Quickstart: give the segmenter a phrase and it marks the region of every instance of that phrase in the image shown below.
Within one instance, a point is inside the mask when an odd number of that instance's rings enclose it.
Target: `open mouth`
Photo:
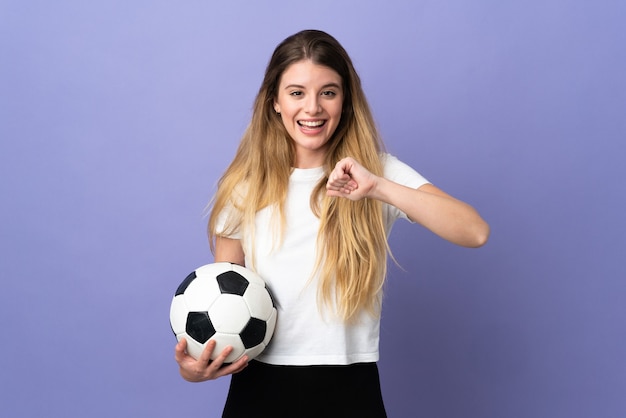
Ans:
[[[300,126],[305,128],[314,129],[319,128],[325,125],[326,121],[325,120],[307,121],[301,120],[297,122]]]

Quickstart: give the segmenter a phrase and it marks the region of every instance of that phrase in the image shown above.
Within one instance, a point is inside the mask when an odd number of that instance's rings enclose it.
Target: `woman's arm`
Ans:
[[[245,266],[245,257],[241,243],[241,240],[237,239],[233,239],[217,236],[215,244],[214,258],[215,262],[229,262]]]
[[[489,236],[489,225],[484,221],[473,207],[449,195],[432,184],[426,184],[417,189],[413,189],[374,175],[351,158],[345,158],[339,162],[331,173],[327,185],[327,192],[329,196],[343,197],[353,200],[358,200],[364,198],[376,199],[396,207],[405,213],[412,220],[422,225],[441,237],[455,244],[467,247],[479,247],[485,244]]]

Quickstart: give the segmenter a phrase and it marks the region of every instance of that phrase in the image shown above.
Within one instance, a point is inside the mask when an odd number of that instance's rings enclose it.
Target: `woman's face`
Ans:
[[[328,142],[334,133],[341,118],[344,94],[341,78],[338,73],[328,67],[315,64],[310,60],[302,60],[291,65],[284,71],[281,77],[276,98],[274,104],[275,111],[281,114],[281,118],[284,125],[295,144],[296,154],[295,168],[314,168],[322,165],[328,148]]]

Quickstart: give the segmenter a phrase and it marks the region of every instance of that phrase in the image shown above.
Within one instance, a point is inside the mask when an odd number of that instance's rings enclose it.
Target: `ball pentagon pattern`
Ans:
[[[251,359],[259,355],[270,342],[276,323],[277,313],[274,301],[263,280],[254,272],[236,264],[221,262],[202,266],[191,273],[180,283],[172,300],[170,311],[170,325],[177,339],[185,338],[187,342],[187,351],[193,358],[198,358],[209,340],[215,340],[216,346],[211,358],[215,359],[227,345],[234,349],[226,359],[227,364],[233,362],[245,354]]]

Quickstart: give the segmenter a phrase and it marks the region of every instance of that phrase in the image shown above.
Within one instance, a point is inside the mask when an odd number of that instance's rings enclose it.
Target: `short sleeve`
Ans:
[[[242,209],[244,206],[246,200],[247,190],[247,185],[244,183],[238,183],[231,191],[228,202],[226,203],[217,216],[215,226],[215,234],[226,238],[235,239],[242,239],[243,235],[241,228],[243,216]]]
[[[232,239],[241,239],[242,235],[239,226],[239,211],[231,204],[226,205],[218,215],[216,220],[215,231],[216,235]]]
[[[383,174],[385,178],[399,184],[416,189],[430,182],[427,179],[410,166],[401,161],[396,157],[390,154],[383,154],[381,160],[383,164]],[[386,204],[385,215],[388,228],[389,230],[396,219],[402,218],[411,221],[406,214],[395,207]]]

